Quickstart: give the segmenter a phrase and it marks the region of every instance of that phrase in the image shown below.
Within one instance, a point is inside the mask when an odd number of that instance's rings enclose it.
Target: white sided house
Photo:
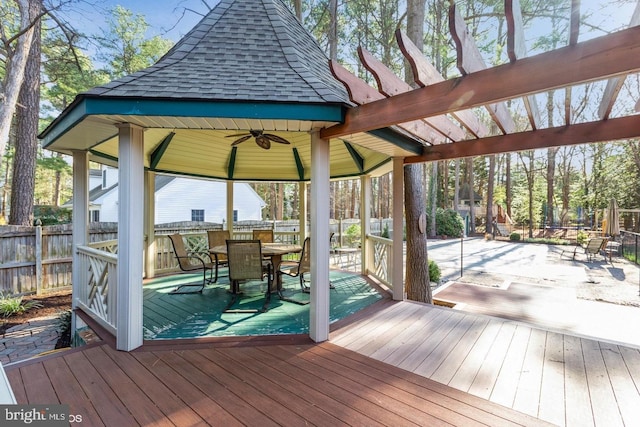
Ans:
[[[217,223],[222,223],[226,216],[226,195],[227,183],[219,181],[187,178],[164,175],[156,175],[155,182],[155,224],[159,224],[188,221],[201,221]],[[118,169],[105,167],[102,172],[100,181],[96,180],[91,182],[90,201],[90,222],[118,222]],[[264,200],[246,183],[234,183],[233,220],[237,221],[262,219],[262,209],[265,205]]]

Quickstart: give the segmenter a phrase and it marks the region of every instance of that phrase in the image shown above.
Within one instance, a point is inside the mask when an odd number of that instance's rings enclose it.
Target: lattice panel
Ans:
[[[388,268],[390,247],[389,245],[379,243],[375,242],[374,245],[374,269],[376,276],[381,278],[388,282],[390,280]]]
[[[87,306],[103,319],[108,321],[109,317],[108,284],[109,274],[109,263],[105,260],[93,257],[88,257],[89,265],[89,279],[87,285],[88,289]]]

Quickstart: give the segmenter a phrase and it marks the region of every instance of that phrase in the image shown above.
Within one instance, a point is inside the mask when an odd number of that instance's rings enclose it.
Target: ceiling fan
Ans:
[[[290,144],[290,142],[283,138],[273,134],[265,133],[261,130],[250,130],[248,134],[247,133],[235,134],[226,136],[227,138],[234,137],[240,137],[233,142],[230,146],[235,146],[247,140],[253,136],[257,145],[264,149],[270,149],[271,145],[271,142],[274,142],[282,144]]]

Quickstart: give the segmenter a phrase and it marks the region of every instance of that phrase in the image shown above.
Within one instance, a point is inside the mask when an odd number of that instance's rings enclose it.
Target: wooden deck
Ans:
[[[19,403],[64,403],[70,405],[70,414],[82,415],[82,424],[93,426],[140,426],[258,425],[263,426],[288,425],[431,426],[444,425],[475,426],[547,425],[537,419],[329,343],[296,345],[226,346],[202,345],[198,348],[161,350],[155,348],[128,353],[116,351],[108,344],[102,343],[6,367],[7,374]]]
[[[506,320],[411,302],[399,302],[387,306],[373,315],[333,332],[330,339],[333,344],[425,377],[467,393],[519,411],[560,426],[636,426],[640,419],[640,349],[544,330]]]

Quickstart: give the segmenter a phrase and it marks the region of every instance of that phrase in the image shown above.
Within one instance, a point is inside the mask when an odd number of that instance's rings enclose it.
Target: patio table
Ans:
[[[274,270],[274,279],[272,283],[276,285],[275,289],[270,289],[271,292],[276,292],[280,293],[282,290],[282,280],[281,275],[277,274],[280,264],[281,264],[283,255],[302,252],[302,246],[298,245],[275,243],[261,243],[261,249],[262,255],[270,257]],[[226,255],[227,251],[227,247],[225,245],[221,245],[210,248],[209,251],[211,254]]]

